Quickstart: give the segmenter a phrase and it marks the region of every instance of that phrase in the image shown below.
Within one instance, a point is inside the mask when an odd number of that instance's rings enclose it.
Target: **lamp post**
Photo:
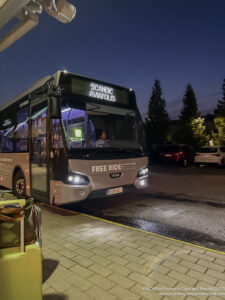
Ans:
[[[0,40],[0,52],[4,51],[7,48],[11,45],[17,40],[23,36],[39,23],[39,16],[44,10],[51,16],[63,23],[68,23],[72,21],[75,17],[76,13],[76,8],[70,3],[66,0],[19,0],[0,0],[0,29],[4,27],[8,22],[15,18],[18,19],[18,23],[7,33]]]

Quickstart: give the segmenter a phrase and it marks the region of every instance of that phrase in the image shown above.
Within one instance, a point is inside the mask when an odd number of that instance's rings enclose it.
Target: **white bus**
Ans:
[[[144,127],[137,106],[134,92],[129,89],[63,71],[58,71],[54,75],[45,77],[37,82],[27,90],[0,108],[0,185],[13,190],[17,197],[30,196],[41,201],[56,205],[79,201],[89,198],[96,198],[109,196],[147,187],[149,171],[148,166],[148,159],[144,148],[145,138]]]

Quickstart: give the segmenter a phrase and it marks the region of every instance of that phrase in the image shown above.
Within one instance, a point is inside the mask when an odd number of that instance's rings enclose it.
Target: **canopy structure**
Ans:
[[[4,51],[7,48],[24,35],[39,23],[39,15],[44,11],[59,21],[63,23],[67,23],[71,22],[74,18],[76,14],[76,8],[70,3],[66,0],[19,0],[0,0],[0,30],[5,27],[5,26],[16,18],[17,22],[8,32],[6,32],[0,40],[0,52]]]

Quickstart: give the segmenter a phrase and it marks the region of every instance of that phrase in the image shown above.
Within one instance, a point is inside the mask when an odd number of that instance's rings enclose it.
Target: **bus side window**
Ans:
[[[3,137],[2,130],[0,130],[0,153],[2,153],[3,149]]]
[[[1,130],[1,134],[2,138],[1,137],[2,145],[2,151],[3,153],[7,153],[14,152],[14,140],[13,142],[14,134],[14,130],[15,126],[12,126],[5,129]]]
[[[16,116],[17,122],[17,126],[15,129],[14,134],[15,140],[16,152],[19,152],[28,151],[28,110],[28,106],[26,106],[18,111]]]

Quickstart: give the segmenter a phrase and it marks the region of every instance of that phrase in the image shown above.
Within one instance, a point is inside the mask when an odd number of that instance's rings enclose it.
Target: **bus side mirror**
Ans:
[[[60,99],[56,97],[51,97],[50,100],[50,118],[53,119],[59,119],[61,118],[60,103]]]

